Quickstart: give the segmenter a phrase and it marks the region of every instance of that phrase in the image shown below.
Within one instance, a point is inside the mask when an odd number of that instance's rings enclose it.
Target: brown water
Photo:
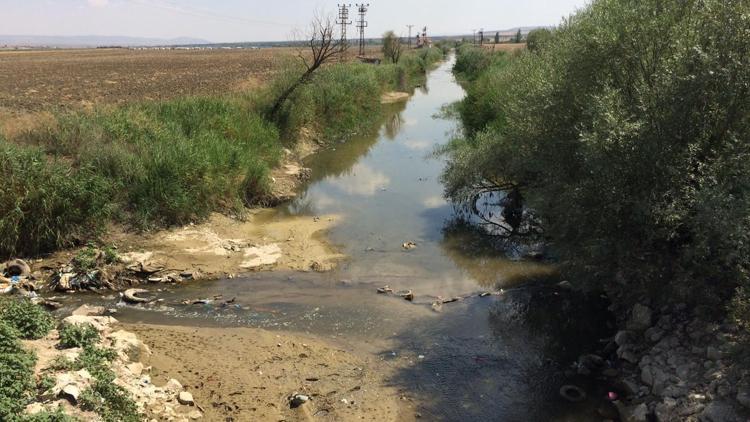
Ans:
[[[558,388],[566,382],[561,371],[579,354],[590,349],[607,330],[599,316],[598,302],[573,297],[542,282],[554,280],[554,269],[548,264],[515,260],[486,246],[488,242],[474,232],[452,228],[455,210],[443,197],[439,177],[445,162],[432,156],[434,148],[450,139],[459,124],[453,120],[436,117],[442,107],[460,100],[464,93],[451,74],[452,61],[447,61],[429,75],[426,83],[407,104],[391,107],[377,130],[315,155],[307,164],[313,171],[312,180],[295,202],[280,208],[275,218],[297,215],[337,214],[341,217],[328,236],[350,258],[335,271],[327,274],[258,274],[245,278],[196,284],[160,294],[169,305],[153,309],[123,308],[119,318],[125,322],[151,322],[159,324],[245,326],[304,332],[329,338],[349,348],[378,355],[387,361],[410,357],[392,383],[410,391],[419,400],[424,420],[499,420],[503,421],[598,420],[592,409],[600,392],[590,385],[593,400],[575,406],[559,399]],[[174,305],[185,299],[217,295],[237,298],[237,305],[224,308]],[[442,313],[433,312],[430,306],[437,296],[450,297],[506,289],[504,295],[481,298],[475,296],[460,302],[444,305]],[[376,294],[375,289],[386,284],[397,290],[410,288],[417,295],[415,303]],[[418,248],[404,251],[403,242],[414,241]]]

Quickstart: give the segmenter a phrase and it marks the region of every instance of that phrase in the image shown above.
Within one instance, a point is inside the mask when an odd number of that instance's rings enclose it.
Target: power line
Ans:
[[[357,4],[358,9],[359,19],[357,22],[357,26],[359,30],[359,55],[364,57],[365,53],[365,28],[368,27],[368,22],[364,19],[370,5],[369,3],[367,4]]]
[[[341,26],[341,35],[340,50],[341,54],[340,56],[340,60],[344,61],[344,53],[346,50],[348,42],[347,35],[347,27],[353,23],[349,19],[349,9],[351,6],[351,4],[338,4],[339,12],[338,19],[335,23]]]

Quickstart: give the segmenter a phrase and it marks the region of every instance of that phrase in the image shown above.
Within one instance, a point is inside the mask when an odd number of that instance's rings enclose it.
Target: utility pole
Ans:
[[[412,47],[412,28],[415,26],[413,25],[405,25],[408,27],[409,31],[409,35],[408,44],[410,50]]]
[[[477,41],[477,30],[475,29],[472,30],[473,34],[473,44],[476,45]]]
[[[338,19],[335,23],[341,26],[340,58],[341,62],[345,59],[344,54],[347,48],[348,41],[347,34],[347,27],[353,23],[349,19],[349,9],[351,6],[351,4],[338,4],[339,12]]]
[[[370,5],[369,4],[357,4],[359,17],[359,21],[357,22],[357,26],[359,30],[360,39],[359,40],[359,55],[364,57],[365,53],[365,28],[368,27],[368,22],[364,19]]]
[[[480,35],[480,46],[482,46],[484,42],[484,28],[481,28],[479,33]]]

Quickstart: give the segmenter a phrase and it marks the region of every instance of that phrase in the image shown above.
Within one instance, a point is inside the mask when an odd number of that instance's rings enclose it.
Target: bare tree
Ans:
[[[310,81],[313,75],[320,67],[329,62],[338,55],[345,55],[348,45],[345,40],[337,39],[334,36],[334,22],[330,16],[324,16],[320,13],[316,13],[305,36],[306,41],[305,46],[298,52],[298,56],[306,68],[305,72],[291,85],[281,93],[274,104],[271,113],[271,117],[276,119],[283,106],[286,101],[294,92],[298,87]]]

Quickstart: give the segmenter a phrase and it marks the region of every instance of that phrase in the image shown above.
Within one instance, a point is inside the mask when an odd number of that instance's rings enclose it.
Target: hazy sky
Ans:
[[[184,36],[201,38],[216,42],[242,41],[288,40],[293,32],[306,24],[315,9],[335,12],[337,0],[56,0],[0,0],[0,34],[29,35],[116,35],[167,38]],[[431,34],[455,34],[470,33],[473,28],[501,29],[519,26],[553,25],[589,1],[582,0],[370,0],[371,6],[367,18],[371,24],[367,34],[374,37],[389,29],[406,34],[406,25],[428,26]]]

